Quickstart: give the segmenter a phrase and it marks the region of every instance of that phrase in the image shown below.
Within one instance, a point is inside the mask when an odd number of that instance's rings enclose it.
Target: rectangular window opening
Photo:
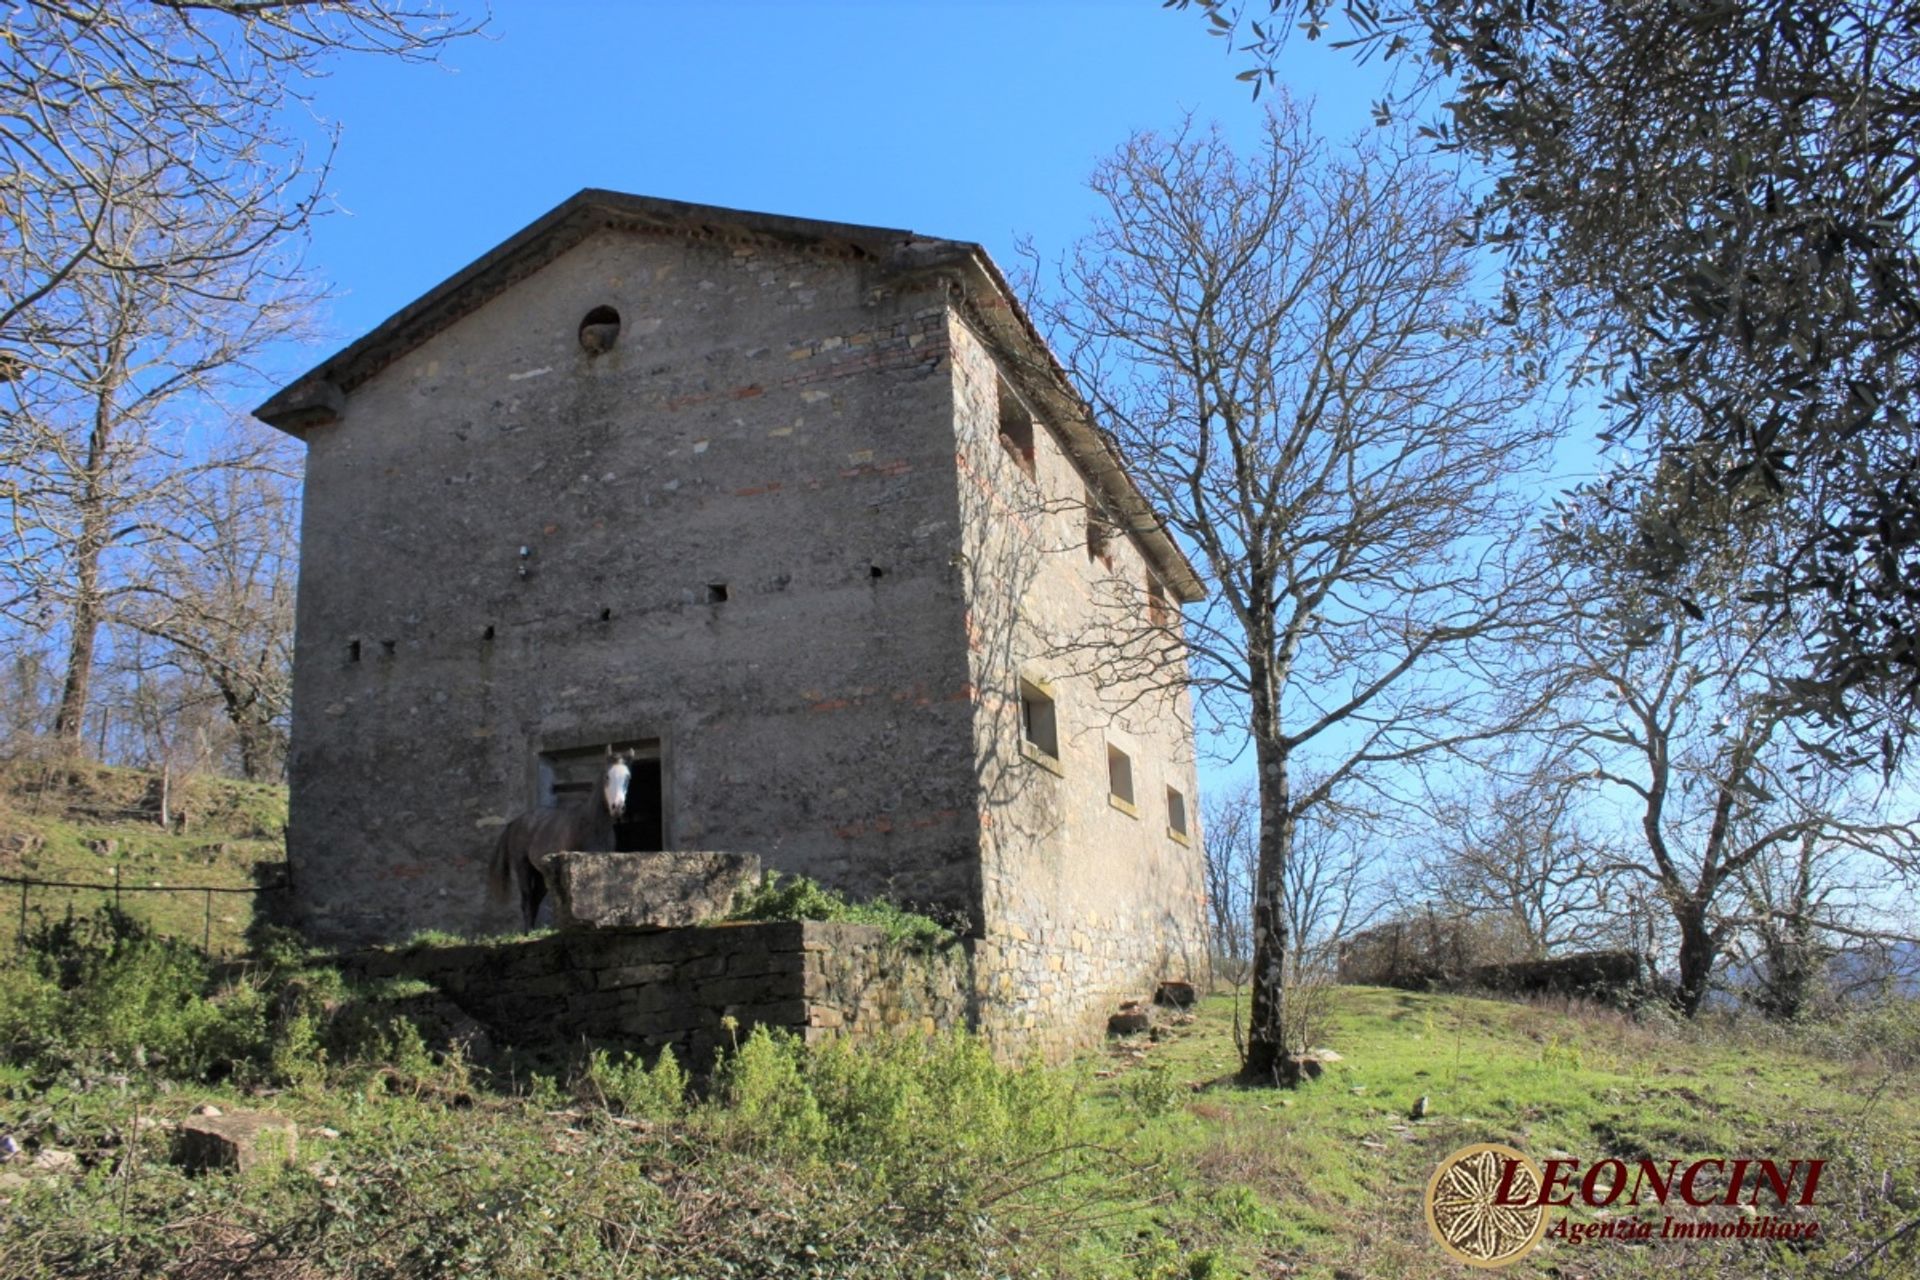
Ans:
[[[1147,611],[1149,624],[1154,627],[1166,627],[1171,619],[1171,612],[1165,589],[1156,576],[1149,573],[1147,580]]]
[[[1108,744],[1108,759],[1110,798],[1130,808],[1134,803],[1134,792],[1130,756],[1118,746]]]
[[[729,589],[726,583],[712,583],[707,586],[706,591],[707,603],[712,604],[726,603],[729,599]]]
[[[625,810],[615,827],[616,852],[652,852],[664,850],[664,801],[661,741],[657,739],[635,739],[610,744],[615,753],[632,755],[628,765],[631,773]],[[606,770],[608,743],[542,752],[539,759],[540,803],[545,808],[588,801]]]
[[[1023,738],[1033,748],[1046,756],[1057,760],[1059,756],[1056,714],[1053,699],[1033,682],[1022,680],[1020,688]]]
[[[998,389],[998,433],[1003,447],[1027,475],[1033,476],[1036,470],[1035,451],[1035,424],[1032,414],[1003,376],[997,379]]]
[[[1176,836],[1184,839],[1188,835],[1186,799],[1182,792],[1171,786],[1166,789],[1169,831]]]
[[[1098,560],[1111,567],[1111,549],[1114,532],[1113,526],[1092,491],[1087,489],[1084,500],[1086,511],[1086,543],[1089,560]]]

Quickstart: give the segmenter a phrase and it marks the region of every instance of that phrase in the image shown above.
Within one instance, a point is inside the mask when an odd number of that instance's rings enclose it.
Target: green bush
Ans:
[[[1156,1062],[1143,1063],[1126,1075],[1122,1084],[1122,1092],[1130,1106],[1149,1117],[1159,1117],[1173,1110],[1182,1091],[1181,1086],[1163,1064]]]
[[[804,920],[866,924],[882,927],[891,941],[921,949],[937,949],[954,943],[957,935],[934,919],[882,900],[851,904],[841,893],[825,888],[811,878],[802,876],[783,879],[777,872],[767,872],[758,886],[737,900],[729,919],[747,921]]]
[[[601,1049],[591,1053],[584,1081],[593,1094],[624,1115],[658,1121],[677,1119],[685,1114],[688,1079],[669,1046],[662,1050],[650,1069],[638,1056],[623,1052],[616,1058]]]
[[[89,916],[74,916],[28,931],[20,964],[0,990],[0,1046],[10,1061],[53,1067],[92,1066],[147,1066],[179,1078],[202,1079],[240,1071],[259,1057],[266,1040],[267,1006],[260,988],[244,981],[215,989],[205,956],[187,943],[154,935],[142,922],[109,906]]]
[[[719,1122],[719,1128],[733,1143],[761,1152],[803,1158],[820,1147],[826,1135],[826,1121],[804,1077],[805,1046],[789,1034],[756,1026],[744,1043],[720,1056],[714,1072],[720,1107],[708,1113]]]

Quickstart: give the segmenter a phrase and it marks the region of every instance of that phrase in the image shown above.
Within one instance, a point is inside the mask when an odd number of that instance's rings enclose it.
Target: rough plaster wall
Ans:
[[[484,903],[483,870],[500,823],[533,801],[537,751],[638,737],[665,740],[666,846],[744,851],[856,892],[975,909],[978,810],[971,775],[971,689],[962,618],[945,304],[935,294],[895,294],[869,267],[800,250],[611,231],[594,236],[352,390],[343,422],[310,432],[296,667],[291,848],[302,922],[324,939],[356,942],[405,936],[419,929],[498,929],[514,917]],[[599,304],[618,308],[625,327],[612,351],[590,358],[575,337],[583,316]],[[708,604],[711,583],[726,583],[729,600]]]
[[[965,549],[973,587],[968,624],[974,680],[981,693],[974,748],[983,808],[982,861],[985,936],[975,948],[981,1026],[1005,1045],[1025,1044],[1055,1056],[1100,1036],[1108,1013],[1123,1000],[1149,995],[1158,979],[1201,977],[1205,966],[1203,879],[1200,865],[1190,709],[1184,690],[1161,694],[1121,679],[1099,652],[1082,646],[1090,630],[1140,602],[1146,570],[1139,548],[1124,536],[1112,539],[1110,568],[1086,553],[1085,481],[1048,431],[1036,429],[1034,473],[1030,478],[999,442],[996,367],[986,348],[957,318],[951,329]],[[1060,752],[1058,774],[1023,753],[1018,686],[1021,675],[1047,682],[1054,693]],[[1131,755],[1137,814],[1110,805],[1106,751],[1111,740]],[[1189,843],[1180,843],[1168,830],[1166,787],[1178,787],[1187,799]]]

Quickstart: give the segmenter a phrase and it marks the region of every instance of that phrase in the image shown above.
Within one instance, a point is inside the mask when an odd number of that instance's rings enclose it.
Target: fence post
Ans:
[[[212,889],[203,890],[205,909],[203,932],[203,953],[210,954],[210,937],[212,913]]]
[[[117,863],[114,867],[114,907],[117,914],[122,910],[121,884],[121,868]]]
[[[21,895],[17,941],[17,945],[24,948],[26,944],[29,883],[23,878],[20,885]]]

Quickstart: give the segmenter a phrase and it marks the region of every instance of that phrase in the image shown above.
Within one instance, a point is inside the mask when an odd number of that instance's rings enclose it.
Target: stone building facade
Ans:
[[[348,943],[509,927],[511,915],[485,901],[483,866],[502,822],[584,784],[609,744],[640,757],[621,847],[752,851],[773,868],[964,918],[975,958],[970,1019],[1004,1043],[1053,1048],[1086,1042],[1114,1003],[1195,973],[1205,954],[1190,710],[1175,664],[1146,671],[1116,657],[1143,648],[1179,654],[1179,604],[1199,598],[1199,580],[1098,434],[982,248],[900,232],[583,191],[273,397],[257,414],[308,445],[295,673],[290,849],[299,922],[317,938]]]

